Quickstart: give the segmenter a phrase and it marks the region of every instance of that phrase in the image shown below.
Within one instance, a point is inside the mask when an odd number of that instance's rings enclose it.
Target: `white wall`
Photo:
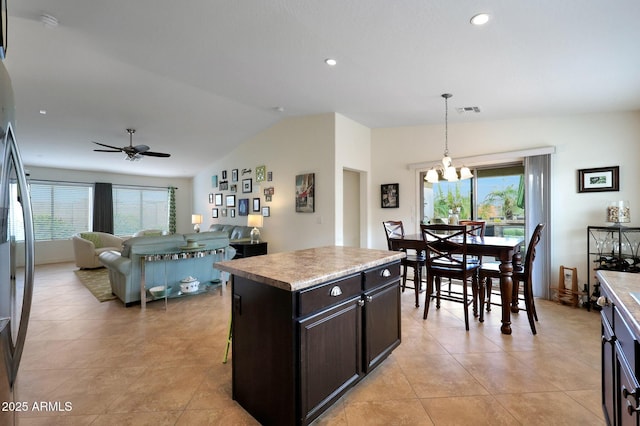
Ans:
[[[193,189],[191,178],[158,178],[133,175],[112,174],[108,173],[79,171],[64,169],[43,168],[26,165],[25,169],[29,171],[31,180],[46,180],[62,182],[77,182],[84,183],[107,182],[115,184],[162,187],[177,186],[176,199],[177,233],[192,232],[192,225],[190,224]],[[40,241],[35,243],[35,264],[43,264],[74,261],[72,240],[57,240],[55,241]],[[134,162],[131,167],[135,167]]]
[[[221,175],[222,170],[227,170],[230,176],[232,169],[250,168],[253,172],[244,176],[254,179],[253,193],[243,195],[239,185],[239,192],[235,194],[237,199],[260,197],[262,206],[270,206],[271,216],[265,217],[261,236],[269,245],[267,250],[271,253],[335,244],[335,193],[336,177],[334,171],[335,143],[335,113],[310,116],[287,118],[248,140],[227,156],[215,159],[210,167],[198,173],[194,178],[194,213],[204,214],[202,229],[206,230],[213,223],[246,225],[248,218],[239,216],[213,219],[210,212],[213,206],[208,203],[209,193],[231,194],[230,191],[221,191],[211,186],[211,175]],[[295,175],[315,172],[315,213],[295,213]],[[273,172],[273,181],[255,184],[255,167],[265,165],[267,170]],[[273,186],[275,192],[271,202],[267,203],[263,195],[263,188]],[[243,177],[240,172],[239,181]]]
[[[551,276],[555,279],[559,266],[578,267],[579,283],[585,283],[587,278],[586,229],[587,225],[605,225],[605,209],[610,200],[630,200],[632,226],[640,226],[640,199],[640,186],[636,171],[640,155],[640,112],[595,114],[560,117],[547,117],[458,124],[449,124],[449,148],[455,164],[455,158],[555,145],[557,153],[552,155],[551,196],[552,219],[550,224],[551,236]],[[381,224],[385,220],[404,220],[410,233],[418,229],[416,214],[419,201],[417,172],[407,168],[407,164],[425,161],[438,161],[444,152],[444,129],[442,125],[372,129],[372,166],[371,191],[376,194],[381,184],[398,182],[400,186],[400,209],[381,209],[379,203],[379,194],[370,200],[371,222],[371,248],[386,248],[386,242]],[[577,169],[614,166],[620,165],[620,192],[577,193]]]
[[[335,133],[335,173],[336,185],[334,189],[336,206],[335,210],[336,224],[335,231],[336,245],[344,245],[343,237],[346,226],[343,222],[345,209],[353,208],[345,203],[343,196],[343,178],[345,170],[360,173],[360,187],[358,191],[361,200],[346,200],[359,203],[358,209],[360,213],[359,228],[360,239],[359,246],[367,247],[369,239],[368,228],[368,207],[370,196],[368,189],[371,164],[371,130],[364,126],[340,114],[336,114]]]

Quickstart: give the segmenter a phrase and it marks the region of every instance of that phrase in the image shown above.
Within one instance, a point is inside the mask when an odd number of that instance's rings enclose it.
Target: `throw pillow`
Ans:
[[[96,249],[101,248],[102,248],[102,245],[100,235],[93,233],[82,233],[81,232],[80,237],[93,243]]]

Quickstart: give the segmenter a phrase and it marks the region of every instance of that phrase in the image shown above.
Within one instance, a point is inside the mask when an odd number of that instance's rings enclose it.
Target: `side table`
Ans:
[[[261,241],[256,243],[252,243],[247,241],[248,242],[233,242],[229,244],[236,250],[236,254],[234,258],[235,259],[263,255],[267,254],[267,242]]]

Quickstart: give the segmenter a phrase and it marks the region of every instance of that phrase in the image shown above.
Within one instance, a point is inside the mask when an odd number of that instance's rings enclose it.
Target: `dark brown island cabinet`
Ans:
[[[602,330],[602,404],[605,418],[608,425],[640,425],[640,346],[638,340],[640,336],[640,328],[638,324],[640,317],[640,274],[599,270],[596,274],[601,285],[601,295],[597,302],[601,308]]]
[[[233,398],[263,425],[305,425],[310,423],[385,359],[401,342],[400,303],[400,255],[387,251],[338,247],[325,247],[264,256],[257,258],[222,262],[215,265],[233,274],[232,341],[232,372]]]

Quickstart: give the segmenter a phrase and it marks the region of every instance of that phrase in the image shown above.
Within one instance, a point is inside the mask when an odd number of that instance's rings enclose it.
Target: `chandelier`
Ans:
[[[474,176],[473,175],[468,167],[463,166],[460,170],[460,176],[458,179],[458,174],[455,168],[452,164],[452,160],[449,155],[448,146],[448,99],[452,97],[452,94],[445,93],[441,95],[445,100],[445,148],[444,155],[442,159],[442,165],[435,166],[428,171],[424,179],[430,183],[437,183],[439,179],[439,172],[444,179],[451,182],[471,178]]]

